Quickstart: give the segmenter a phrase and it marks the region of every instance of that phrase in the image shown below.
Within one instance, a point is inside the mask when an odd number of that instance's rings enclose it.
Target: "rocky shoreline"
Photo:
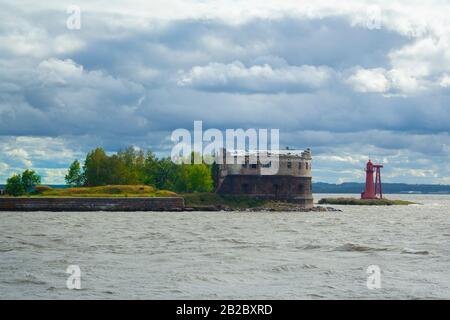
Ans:
[[[186,203],[183,197],[52,197],[0,197],[0,211],[155,211],[190,212],[198,211],[251,212],[333,212],[341,210],[330,207],[318,206],[306,208],[302,204],[279,201],[240,202],[232,201],[228,203],[220,202],[215,199],[209,199],[208,203]]]
[[[331,207],[327,207],[317,206],[310,208],[306,208],[293,204],[287,203],[283,203],[276,206],[271,205],[269,206],[254,207],[248,208],[232,208],[228,206],[224,205],[201,205],[185,207],[183,211],[191,212],[200,211],[225,211],[229,212],[233,211],[238,212],[341,212],[342,210]]]

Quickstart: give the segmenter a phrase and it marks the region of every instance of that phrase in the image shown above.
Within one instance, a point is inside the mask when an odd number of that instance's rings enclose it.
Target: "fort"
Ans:
[[[295,203],[305,208],[313,208],[311,163],[312,163],[311,149],[307,149],[299,154],[291,150],[279,151],[276,158],[278,168],[274,174],[265,174],[263,169],[274,165],[273,162],[265,163],[261,161],[258,155],[250,152],[234,151],[235,152],[224,151],[222,164],[218,164],[218,184],[216,192],[221,195],[234,195],[255,197],[261,199],[286,201]],[[249,161],[252,157],[257,160],[253,162]]]

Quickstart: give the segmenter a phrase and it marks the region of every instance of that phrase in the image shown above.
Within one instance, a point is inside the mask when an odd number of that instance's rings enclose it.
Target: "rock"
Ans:
[[[326,207],[327,212],[328,211],[335,212],[342,212],[342,210],[331,207]]]

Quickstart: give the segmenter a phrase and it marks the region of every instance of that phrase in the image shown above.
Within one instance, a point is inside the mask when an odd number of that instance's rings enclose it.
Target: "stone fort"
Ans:
[[[278,171],[274,174],[263,174],[261,169],[265,166],[270,166],[271,163],[261,163],[258,156],[254,156],[258,161],[249,161],[251,154],[248,152],[237,152],[231,153],[224,150],[223,164],[218,164],[218,182],[217,193],[224,195],[243,195],[266,199],[280,200],[294,202],[306,208],[313,208],[312,183],[311,165],[312,159],[310,148],[300,153],[301,154],[288,150],[278,152]],[[234,160],[227,163],[227,159],[232,159]]]

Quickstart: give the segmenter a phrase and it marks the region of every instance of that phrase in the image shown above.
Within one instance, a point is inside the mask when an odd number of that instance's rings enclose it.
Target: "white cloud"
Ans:
[[[19,161],[27,166],[26,161],[35,162],[51,162],[54,164],[66,163],[81,155],[79,151],[74,150],[69,147],[69,141],[62,138],[42,137],[19,136],[17,137],[0,137],[0,153],[8,155],[13,163]]]
[[[22,148],[16,148],[12,149],[8,149],[4,152],[10,157],[11,157],[13,161],[19,162],[26,166],[26,167],[30,167],[32,166],[32,162],[29,159],[29,155],[27,151]]]
[[[408,35],[422,35],[427,32],[442,33],[449,24],[448,17],[450,6],[448,2],[436,0],[421,1],[357,0],[347,0],[344,4],[331,0],[318,0],[313,2],[305,0],[269,0],[264,2],[257,0],[237,0],[233,1],[219,0],[198,1],[194,0],[154,0],[150,2],[145,0],[129,0],[125,6],[121,0],[109,0],[107,7],[101,2],[86,0],[80,0],[76,3],[82,8],[82,13],[103,13],[109,15],[115,15],[116,21],[110,21],[120,27],[124,26],[119,22],[127,17],[134,26],[148,25],[148,19],[163,19],[167,20],[184,19],[219,19],[232,23],[242,23],[254,18],[274,19],[287,14],[294,16],[314,18],[321,18],[329,16],[344,15],[351,17],[352,22],[363,26],[367,25],[374,7],[379,8],[382,27],[386,27]],[[22,0],[19,5],[24,8],[33,7],[37,10],[49,9],[60,10],[65,14],[65,8],[73,2],[57,0],[49,0],[44,3],[37,3],[31,0]]]
[[[439,82],[440,86],[445,88],[450,87],[450,76],[448,74],[444,74],[440,79]]]
[[[74,143],[68,140],[62,138],[19,136],[17,137],[0,137],[0,183],[4,182],[12,173],[19,173],[26,169],[32,169],[44,177],[44,183],[59,183],[63,182],[65,173],[70,163],[75,159],[81,159],[85,156],[85,152],[69,147]],[[75,144],[74,148],[78,148]]]
[[[61,60],[53,58],[40,62],[37,68],[38,74],[38,79],[43,82],[47,84],[55,83],[66,84],[67,82],[80,79],[83,73],[83,67],[77,64],[73,61],[69,59],[65,60]]]
[[[412,94],[417,92],[420,88],[418,80],[409,74],[404,72],[403,70],[392,69],[386,73],[389,80],[391,88],[397,89],[399,91],[404,93],[408,93]]]
[[[376,68],[374,69],[359,69],[352,75],[346,81],[357,91],[362,92],[367,92],[382,93],[386,92],[390,89],[390,85],[389,80],[385,77],[386,71],[381,68]]]
[[[61,168],[36,168],[37,171],[41,174],[42,178],[42,183],[45,184],[65,184],[65,180],[64,178],[67,173],[67,169]]]
[[[398,49],[393,50],[389,55],[392,64],[394,68],[401,69],[408,73],[417,77],[425,77],[444,71],[450,71],[450,46],[449,39],[443,38],[439,39],[435,39],[431,37],[427,37],[423,38],[420,38],[412,43]]]
[[[7,171],[5,170],[9,169],[9,165],[3,162],[0,162],[0,175],[2,175],[4,171]]]
[[[61,24],[61,28],[49,29],[44,26],[32,21],[24,16],[34,12],[26,9],[26,13],[20,12],[25,15],[20,16],[15,12],[10,12],[6,6],[3,13],[0,13],[0,18],[4,27],[6,28],[0,29],[0,47],[2,51],[10,53],[16,56],[22,56],[28,58],[42,58],[54,55],[71,53],[81,49],[85,46],[85,42],[81,39],[79,35],[69,33]],[[30,9],[34,6],[30,4]],[[60,18],[64,18],[63,13]],[[53,34],[56,30],[57,34]]]
[[[397,168],[386,175],[387,178],[407,177],[426,178],[438,178],[439,176],[435,170],[431,169],[412,169]]]
[[[396,93],[397,92],[405,94],[417,94],[420,90],[425,89],[424,85],[425,85],[424,81],[420,82],[410,74],[398,69],[386,70],[382,68],[366,69],[358,68],[353,74],[346,79],[346,82],[356,91],[366,93],[380,93],[382,94],[390,92]]]
[[[364,155],[346,155],[342,154],[344,155],[319,155],[314,157],[315,160],[331,162],[339,162],[350,163],[354,165],[360,165],[367,161],[368,157]]]
[[[79,50],[83,48],[85,44],[79,37],[71,34],[63,34],[54,38],[53,49],[55,53],[59,55],[64,54],[65,54]]]
[[[196,66],[187,72],[180,72],[177,83],[181,86],[188,86],[221,90],[226,90],[230,88],[240,89],[246,91],[280,91],[284,90],[301,91],[322,87],[330,80],[332,73],[330,68],[322,66],[317,67],[307,65],[299,66],[285,66],[277,68],[272,68],[269,64],[257,65],[246,67],[241,61],[235,61],[229,64],[217,63],[210,63],[205,66]]]
[[[11,149],[6,151],[5,153],[10,156],[20,158],[28,158],[29,156],[27,151],[21,148],[14,148],[16,149]]]

